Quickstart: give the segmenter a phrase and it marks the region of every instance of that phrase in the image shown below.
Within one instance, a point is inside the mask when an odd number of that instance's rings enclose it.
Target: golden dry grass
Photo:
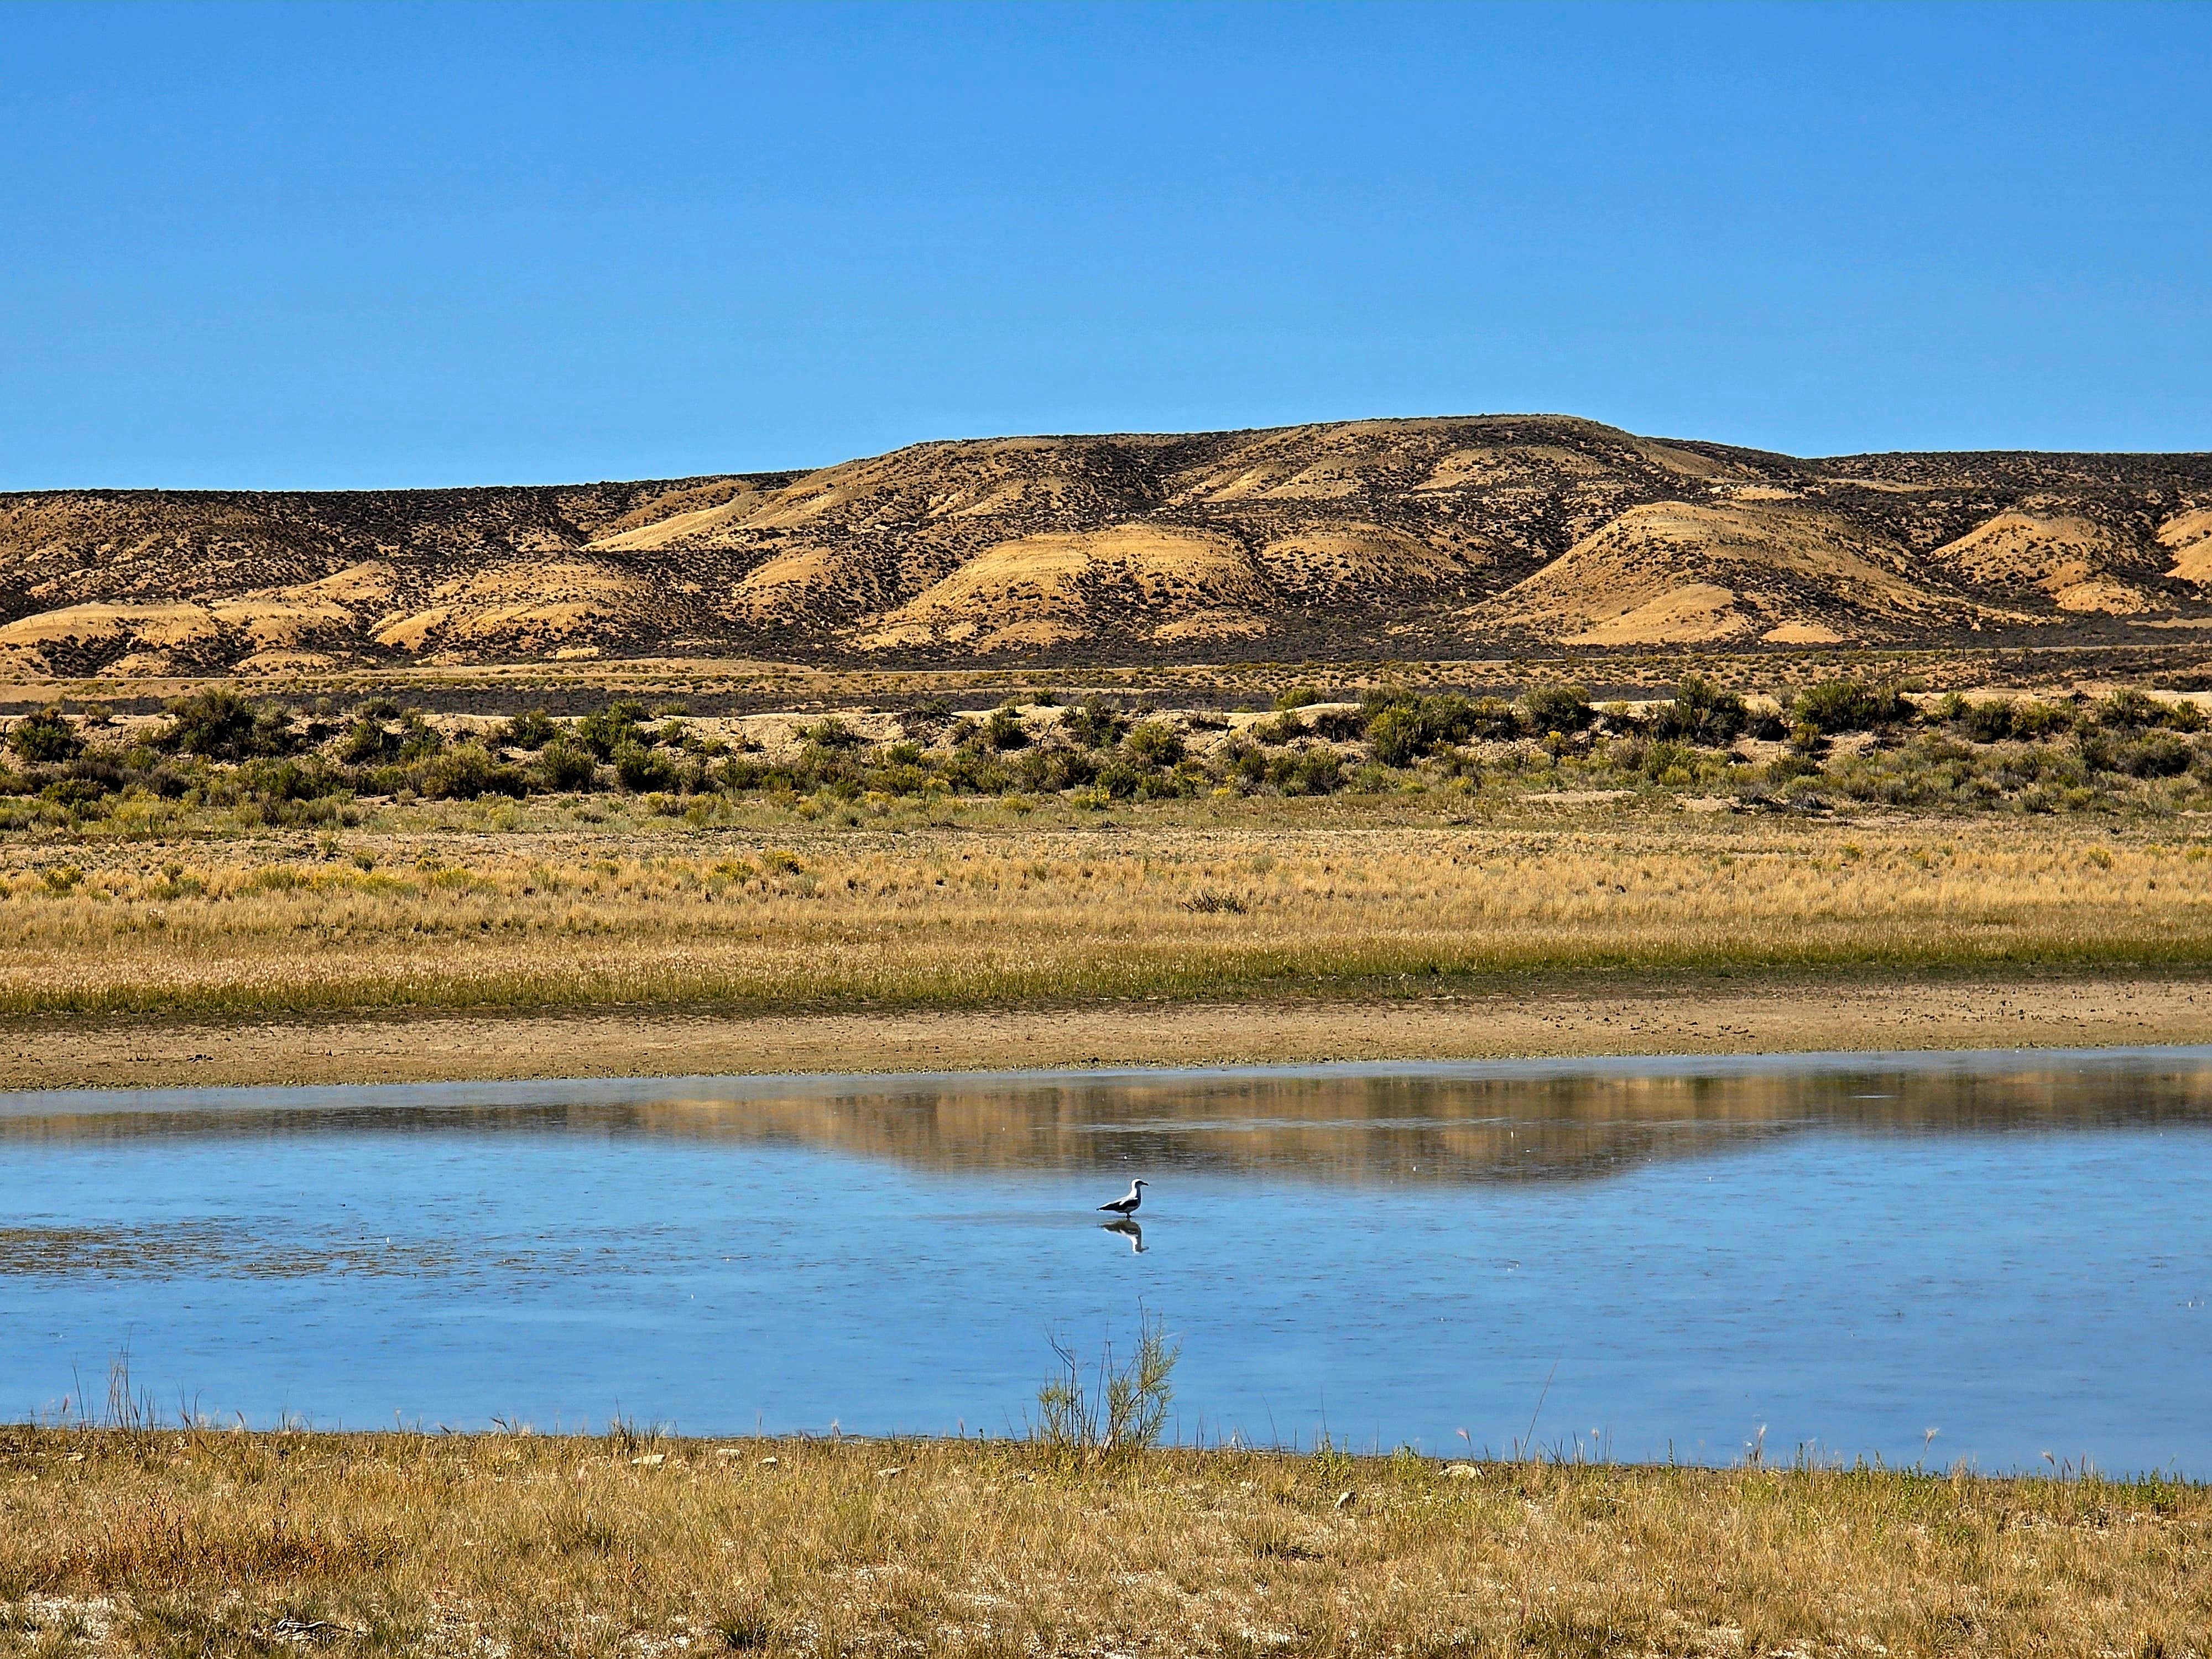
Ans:
[[[823,1443],[0,1430],[0,1654],[398,1652],[605,1656],[712,1651],[934,1654],[2201,1655],[2212,1624],[2212,1501],[2203,1486],[1855,1471],[1572,1467],[1170,1450],[1109,1467],[1068,1469],[1023,1446],[969,1443]]]
[[[709,1003],[763,1010],[849,1006],[974,1007],[1111,998],[1381,993],[1528,974],[2089,969],[2126,963],[2195,969],[2212,961],[2212,864],[2203,844],[2154,826],[2119,833],[2074,819],[1849,826],[1638,817],[1548,829],[1534,811],[1520,827],[1294,820],[1208,826],[1144,817],[1117,827],[1028,827],[1011,814],[963,825],[695,827],[671,819],[498,830],[460,814],[384,833],[7,846],[0,853],[0,1012],[245,1011]]]

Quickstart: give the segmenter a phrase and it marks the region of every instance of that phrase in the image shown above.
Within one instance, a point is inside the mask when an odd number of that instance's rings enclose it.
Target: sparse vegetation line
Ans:
[[[1033,808],[1043,799],[1091,814],[1159,800],[1438,794],[1483,811],[1544,791],[1715,796],[1743,810],[1823,811],[1839,800],[1953,813],[2136,811],[2165,817],[2212,802],[2212,737],[2196,701],[2123,689],[2097,702],[1954,696],[1919,699],[1852,678],[1823,681],[1786,698],[1749,699],[1692,672],[1664,702],[1595,706],[1577,686],[1539,684],[1517,701],[1398,690],[1328,704],[1309,687],[1281,694],[1271,715],[1124,708],[1096,696],[1065,708],[1049,693],[966,715],[929,698],[893,714],[691,721],[679,709],[621,700],[570,720],[530,708],[506,720],[434,720],[388,699],[301,712],[214,687],[173,704],[166,718],[126,721],[46,709],[8,722],[9,763],[0,763],[0,830],[133,836],[277,826],[352,827],[383,803],[628,794],[655,813],[711,824],[750,801],[855,823],[895,805],[988,796]]]

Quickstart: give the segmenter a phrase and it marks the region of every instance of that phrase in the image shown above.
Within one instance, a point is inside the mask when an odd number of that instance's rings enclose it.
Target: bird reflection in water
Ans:
[[[1142,1227],[1137,1221],[1127,1217],[1118,1217],[1102,1224],[1103,1231],[1130,1239],[1133,1255],[1146,1252]]]

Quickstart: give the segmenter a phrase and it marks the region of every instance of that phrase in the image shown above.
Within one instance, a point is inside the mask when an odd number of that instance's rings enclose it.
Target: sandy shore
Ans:
[[[2055,975],[2008,980],[1857,980],[1846,983],[1710,981],[1696,984],[1551,987],[1408,1000],[1116,1004],[1059,1009],[736,1017],[709,1012],[601,1010],[574,1013],[412,1015],[234,1023],[40,1018],[0,1024],[0,1054],[9,1089],[830,1072],[942,1070],[1873,1049],[2106,1046],[2212,1042],[2212,979]]]

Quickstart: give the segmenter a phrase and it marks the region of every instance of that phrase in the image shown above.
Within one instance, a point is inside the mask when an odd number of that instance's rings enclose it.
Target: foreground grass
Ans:
[[[665,818],[410,814],[345,833],[9,844],[0,854],[0,1012],[240,1015],[353,1010],[708,1004],[768,1012],[855,1006],[955,1009],[1132,998],[1371,994],[1531,974],[2081,969],[2125,964],[2193,970],[2212,963],[2212,856],[2193,828],[2043,818],[1821,823],[1601,807],[1527,810],[1515,818],[1455,824],[1431,817],[1381,823],[1330,802],[1221,813],[1167,807],[1110,822],[1037,822],[1003,813],[949,823],[823,823],[792,817],[711,826]]]
[[[0,1430],[0,1653],[404,1652],[608,1655],[695,1651],[883,1653],[2202,1654],[2212,1621],[2212,1492],[2152,1481],[1998,1480],[1896,1472],[1580,1467],[1206,1452],[1155,1452],[1112,1468],[1069,1468],[1023,1446],[969,1443],[680,1442],[527,1437],[332,1436]]]

